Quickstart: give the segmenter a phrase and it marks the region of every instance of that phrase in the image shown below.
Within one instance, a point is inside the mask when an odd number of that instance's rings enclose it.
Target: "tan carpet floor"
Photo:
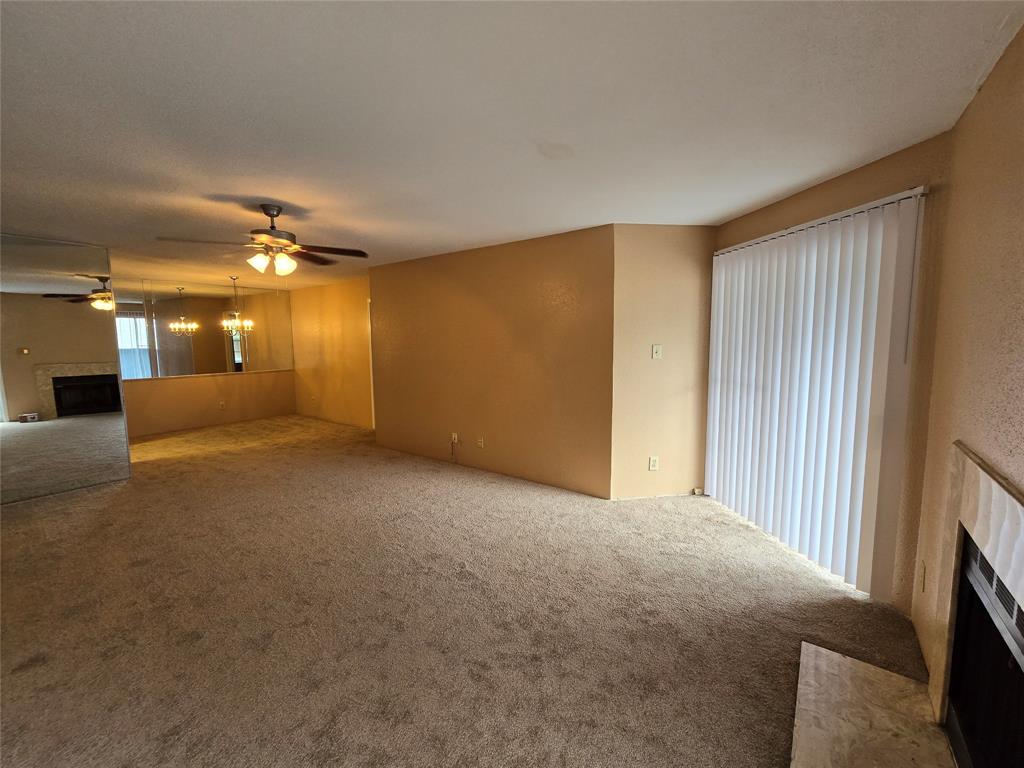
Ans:
[[[129,474],[128,450],[123,412],[68,416],[34,423],[0,422],[0,502],[7,503],[127,478]]]
[[[910,625],[894,611],[862,597],[709,499],[673,498],[612,502],[378,448],[366,432],[298,417],[287,417],[173,435],[134,446],[132,480],[4,506],[2,523],[2,757],[4,766],[688,766],[787,766],[801,639],[919,678],[925,673]]]

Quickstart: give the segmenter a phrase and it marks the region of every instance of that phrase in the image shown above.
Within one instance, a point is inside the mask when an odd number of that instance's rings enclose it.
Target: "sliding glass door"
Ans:
[[[716,254],[714,261],[706,482],[708,493],[797,551],[869,592],[878,515],[896,513],[885,494],[897,494],[898,474],[883,470],[883,456],[894,461],[903,450],[909,319],[921,189],[896,199],[883,201]]]

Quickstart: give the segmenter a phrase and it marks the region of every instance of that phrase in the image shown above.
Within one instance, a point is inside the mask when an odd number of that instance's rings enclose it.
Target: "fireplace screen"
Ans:
[[[57,413],[58,417],[63,416],[121,411],[121,405],[118,378],[114,373],[105,375],[91,375],[54,377],[52,382]]]
[[[949,698],[948,724],[951,742],[960,768],[1019,768],[1024,765],[1024,611],[1015,601],[992,566],[965,532],[955,628]]]

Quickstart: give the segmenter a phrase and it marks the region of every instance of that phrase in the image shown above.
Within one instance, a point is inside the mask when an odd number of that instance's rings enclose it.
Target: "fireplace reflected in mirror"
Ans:
[[[103,247],[41,238],[4,234],[0,238],[0,385],[0,500],[4,504],[128,478],[130,466],[122,404],[115,319],[115,300],[110,287],[108,252]]]

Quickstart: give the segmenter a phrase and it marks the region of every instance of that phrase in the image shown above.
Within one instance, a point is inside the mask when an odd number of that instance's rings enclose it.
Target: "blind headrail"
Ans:
[[[925,184],[917,187],[871,202],[792,227],[713,252],[715,257],[757,245],[846,218],[908,199],[923,197],[928,194],[928,188]]]

